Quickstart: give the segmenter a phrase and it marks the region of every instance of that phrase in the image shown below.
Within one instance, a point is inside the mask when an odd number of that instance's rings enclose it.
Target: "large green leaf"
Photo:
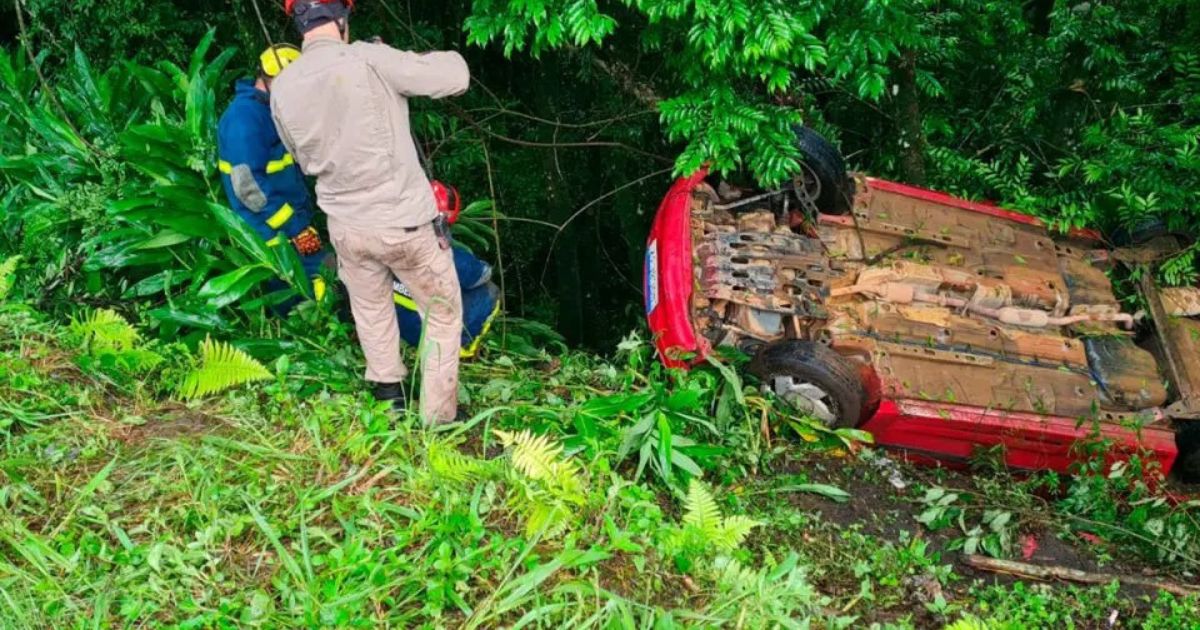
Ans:
[[[137,244],[136,248],[141,250],[156,249],[180,244],[191,240],[193,236],[169,229],[161,231],[152,237],[145,240]]]
[[[199,291],[198,297],[207,301],[208,305],[214,308],[221,308],[238,300],[257,285],[265,280],[274,276],[274,272],[270,268],[259,265],[254,265],[240,268],[209,280]]]
[[[192,327],[207,330],[219,329],[228,327],[228,322],[217,313],[200,310],[188,310],[178,307],[163,307],[148,311],[147,315],[154,320],[163,323],[169,323],[178,326]]]
[[[209,202],[206,206],[236,245],[256,263],[265,265],[274,270],[277,275],[295,290],[307,297],[311,297],[311,284],[305,273],[301,262],[293,247],[288,242],[278,247],[268,247],[258,234],[229,208]]]
[[[89,271],[112,270],[129,267],[144,266],[162,266],[170,263],[174,260],[168,251],[138,251],[135,243],[128,243],[101,250],[89,256],[84,265],[84,270]]]
[[[250,256],[254,262],[271,266],[275,259],[269,248],[258,234],[249,225],[226,206],[209,202],[205,202],[202,207],[206,209],[237,247]]]
[[[179,274],[173,270],[166,270],[144,278],[128,288],[122,293],[122,297],[127,298],[146,297],[160,293],[170,288],[172,278]]]
[[[189,145],[200,139],[209,136],[213,127],[214,95],[210,87],[200,80],[192,80],[189,88],[186,101],[186,109],[187,129],[191,136]]]

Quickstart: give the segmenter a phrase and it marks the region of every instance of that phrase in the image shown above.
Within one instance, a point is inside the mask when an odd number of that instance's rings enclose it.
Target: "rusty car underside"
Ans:
[[[711,182],[700,184],[692,194],[691,223],[696,285],[692,300],[693,326],[712,346],[733,345],[750,351],[774,340],[797,339],[823,342],[841,355],[873,367],[884,397],[954,404],[1016,412],[1145,424],[1195,417],[1200,406],[1200,293],[1195,289],[1158,289],[1150,282],[1142,283],[1147,312],[1128,312],[1116,296],[1108,272],[1121,256],[1082,234],[1054,237],[1038,222],[935,193],[918,197],[892,183],[856,175],[851,212],[841,215],[824,215],[772,195]],[[1135,331],[1152,324],[1156,332],[1135,343]]]

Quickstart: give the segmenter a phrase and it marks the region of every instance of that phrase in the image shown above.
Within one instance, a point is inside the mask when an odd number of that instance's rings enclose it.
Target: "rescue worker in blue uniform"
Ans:
[[[305,269],[313,283],[313,294],[319,301],[325,297],[325,282],[318,273],[326,256],[318,231],[312,225],[312,208],[305,178],[282,143],[271,117],[269,102],[270,83],[287,65],[299,57],[301,51],[292,45],[281,44],[270,47],[260,55],[258,76],[254,80],[242,79],[236,83],[234,99],[221,117],[218,126],[218,165],[228,200],[235,212],[273,248],[290,242],[295,246]]]
[[[319,271],[332,257],[312,223],[312,206],[305,178],[282,143],[271,117],[269,102],[271,81],[290,63],[299,57],[300,49],[281,43],[269,48],[260,55],[258,76],[253,80],[243,78],[236,83],[235,97],[220,119],[218,127],[218,165],[229,202],[238,215],[273,248],[289,242],[296,248],[306,272],[312,280],[314,298],[324,300],[326,285]],[[454,261],[463,299],[463,329],[461,357],[473,356],[499,310],[499,290],[491,280],[492,268],[462,247],[454,245]],[[421,336],[421,316],[403,284],[394,279],[394,299],[402,337],[409,346],[418,346]],[[454,189],[435,182],[434,196],[440,210],[451,224],[457,220],[461,204]],[[281,310],[287,311],[293,304],[286,304]],[[281,289],[282,281],[275,281]]]

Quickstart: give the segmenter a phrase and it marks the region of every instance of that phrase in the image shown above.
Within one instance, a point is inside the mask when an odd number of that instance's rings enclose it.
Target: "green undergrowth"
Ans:
[[[0,304],[0,504],[0,628],[485,627],[669,628],[674,627],[926,627],[978,622],[968,627],[1101,626],[1112,615],[1144,618],[1147,627],[1179,628],[1195,621],[1196,601],[1168,596],[1134,598],[1107,587],[1076,589],[995,582],[960,573],[945,546],[908,515],[888,516],[887,503],[866,493],[878,481],[865,462],[860,480],[822,481],[788,467],[797,458],[854,453],[853,434],[837,434],[800,420],[785,422],[776,408],[722,364],[674,376],[655,364],[645,343],[631,335],[612,361],[576,353],[495,354],[464,365],[462,397],[472,420],[438,430],[422,429],[413,416],[398,417],[353,386],[356,370],[307,377],[304,354],[284,355],[262,366],[269,378],[185,402],[181,391],[204,349],[149,341],[125,346],[161,357],[152,364],[100,359],[78,323],[56,323],[21,305]],[[845,503],[872,505],[869,517],[835,518]]]

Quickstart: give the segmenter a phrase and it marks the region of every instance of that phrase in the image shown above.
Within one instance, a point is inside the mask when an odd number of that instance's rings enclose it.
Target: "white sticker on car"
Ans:
[[[644,291],[646,310],[646,314],[649,315],[655,310],[658,302],[658,268],[657,241],[651,241],[647,247],[644,268]]]

